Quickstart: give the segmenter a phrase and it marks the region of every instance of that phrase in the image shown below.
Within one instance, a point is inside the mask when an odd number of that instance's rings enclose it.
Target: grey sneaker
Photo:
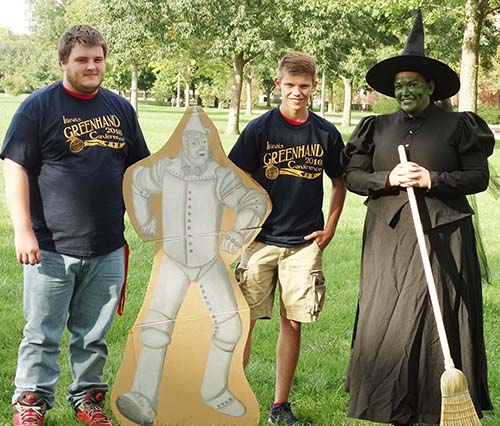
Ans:
[[[116,405],[120,413],[129,420],[141,426],[153,426],[154,420],[156,416],[156,412],[148,398],[138,392],[131,391],[123,394],[118,397],[116,401]]]
[[[271,406],[271,407],[268,419],[268,423],[272,425],[279,426],[310,426],[310,424],[302,421],[296,418],[291,409],[290,403],[286,402],[275,407]]]

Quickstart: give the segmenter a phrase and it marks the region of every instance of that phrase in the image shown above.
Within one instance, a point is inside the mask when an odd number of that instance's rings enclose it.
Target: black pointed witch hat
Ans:
[[[448,98],[456,94],[460,88],[460,82],[458,76],[449,66],[438,60],[430,58],[425,56],[424,45],[424,33],[421,12],[419,8],[411,30],[408,36],[402,55],[386,59],[376,64],[367,72],[366,81],[372,88],[381,93],[394,98],[394,78],[397,73],[405,71],[412,71],[423,75],[429,79],[434,81],[435,87],[434,92],[431,97],[432,100],[438,100]]]

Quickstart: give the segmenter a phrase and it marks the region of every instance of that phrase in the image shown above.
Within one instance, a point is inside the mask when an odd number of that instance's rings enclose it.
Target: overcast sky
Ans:
[[[25,0],[0,0],[0,27],[9,27],[13,32],[17,34],[24,33],[28,32],[26,19],[25,16]]]

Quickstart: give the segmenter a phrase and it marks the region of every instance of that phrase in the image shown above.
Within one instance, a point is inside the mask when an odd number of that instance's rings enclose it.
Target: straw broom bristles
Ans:
[[[407,187],[407,192],[419,247],[432,306],[436,322],[438,334],[444,357],[445,365],[445,370],[441,377],[441,388],[442,396],[441,417],[440,426],[480,426],[480,422],[468,390],[467,380],[463,372],[455,368],[451,355],[438,298],[437,292],[427,251],[424,234],[421,222],[413,186]],[[407,163],[407,158],[405,148],[403,145],[398,145],[398,151],[401,163]]]
[[[467,380],[463,372],[453,367],[445,369],[441,377],[442,408],[441,409],[441,426],[480,426],[481,424],[468,390]]]

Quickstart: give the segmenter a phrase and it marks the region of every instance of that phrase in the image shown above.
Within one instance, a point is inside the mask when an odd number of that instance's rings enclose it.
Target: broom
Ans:
[[[480,421],[470,396],[468,388],[467,380],[463,372],[455,368],[451,355],[444,325],[438,297],[427,250],[426,244],[417,204],[413,187],[408,187],[407,192],[423,265],[432,307],[437,326],[441,346],[444,357],[445,370],[441,377],[441,390],[442,396],[441,415],[440,426],[480,426]],[[403,164],[407,162],[405,147],[399,144],[398,149],[400,160]]]

